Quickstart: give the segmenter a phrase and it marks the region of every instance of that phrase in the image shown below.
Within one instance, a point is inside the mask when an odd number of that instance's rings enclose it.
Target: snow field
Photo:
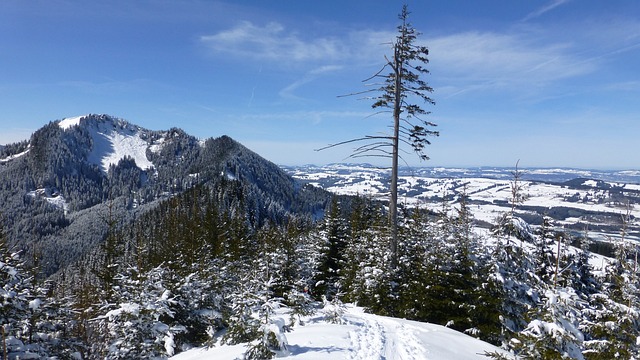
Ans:
[[[122,159],[127,156],[131,157],[140,169],[145,170],[153,167],[153,163],[148,160],[146,156],[146,150],[150,147],[148,143],[141,138],[138,128],[121,120],[109,118],[109,120],[98,120],[86,125],[87,130],[89,131],[93,140],[93,146],[91,152],[88,156],[88,162],[99,165],[106,173],[111,165],[115,165]],[[62,119],[58,124],[64,131],[74,126],[79,126],[81,122],[88,115]],[[152,150],[158,151],[161,144],[155,146]]]
[[[401,319],[385,317],[365,313],[362,308],[347,304],[343,318],[344,324],[335,324],[327,322],[321,313],[305,319],[306,326],[297,326],[287,335],[289,355],[281,358],[287,359],[308,360],[342,359],[349,360],[464,360],[487,359],[482,353],[496,351],[506,354],[505,352],[487,343],[442,326]],[[211,348],[198,348],[187,351],[170,358],[174,360],[229,360],[241,358],[246,349],[244,345],[219,345]]]

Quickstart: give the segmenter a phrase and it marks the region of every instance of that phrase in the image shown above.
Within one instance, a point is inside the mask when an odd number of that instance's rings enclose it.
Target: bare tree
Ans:
[[[515,170],[511,172],[512,176],[512,180],[510,184],[511,192],[511,210],[510,214],[512,218],[515,216],[515,210],[517,206],[522,204],[528,199],[528,195],[523,192],[522,180],[523,172],[518,169],[519,159],[515,165]]]
[[[400,24],[397,28],[398,34],[392,44],[393,58],[385,57],[386,63],[377,73],[364,81],[371,89],[350,95],[375,93],[367,99],[374,101],[372,108],[381,110],[377,113],[391,113],[393,121],[392,134],[370,135],[329,145],[319,150],[355,142],[364,143],[353,150],[349,158],[372,157],[392,158],[389,212],[389,221],[391,232],[391,241],[392,267],[397,263],[397,238],[398,170],[401,144],[407,145],[423,160],[430,159],[424,152],[426,145],[430,144],[428,137],[440,135],[437,131],[430,130],[435,124],[421,118],[430,113],[412,101],[418,100],[424,103],[435,105],[434,101],[427,95],[434,90],[420,77],[430,72],[424,67],[428,62],[429,49],[415,43],[419,34],[408,21],[409,11],[405,4],[399,16]]]

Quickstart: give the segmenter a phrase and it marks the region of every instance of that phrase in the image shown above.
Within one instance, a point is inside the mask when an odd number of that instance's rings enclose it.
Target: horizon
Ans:
[[[636,168],[585,168],[566,166],[523,166],[519,165],[520,160],[517,160],[517,164],[509,165],[435,165],[425,162],[415,165],[404,163],[399,164],[400,169],[420,168],[427,169],[431,168],[436,169],[440,168],[448,170],[454,170],[459,169],[463,170],[482,169],[498,169],[505,170],[517,168],[524,171],[531,170],[565,170],[588,171],[614,172],[635,171],[640,171],[640,167]],[[284,167],[303,167],[307,166],[324,167],[335,165],[356,166],[362,166],[376,168],[386,170],[391,170],[390,164],[384,164],[378,165],[366,161],[360,162],[355,162],[346,158],[344,161],[340,161],[325,163],[312,163],[288,164],[274,163],[279,166]],[[74,120],[91,114],[79,115],[81,116],[68,117],[60,119],[50,120],[52,122],[63,122],[66,120]],[[124,120],[135,126],[141,126],[126,119],[120,118],[109,114],[92,114],[94,115],[106,115],[116,119]],[[205,140],[229,135],[222,134],[205,138],[196,137],[200,140]],[[143,127],[143,129],[153,131],[167,131],[170,129],[148,129]],[[256,151],[251,149],[246,144],[240,143],[259,155],[262,155]],[[27,138],[16,141],[15,143],[29,140],[29,136]],[[0,147],[12,144],[12,143],[0,144]],[[195,135],[186,133],[194,137]],[[238,141],[237,139],[232,138],[233,140]]]
[[[280,3],[213,1],[114,1],[107,4],[87,3],[78,0],[14,1],[0,2],[0,47],[7,56],[0,57],[0,127],[0,145],[27,140],[33,132],[50,122],[89,113],[108,113],[150,130],[166,130],[175,126],[200,139],[228,135],[275,164],[294,165],[354,162],[349,145],[318,152],[314,149],[357,137],[385,132],[391,121],[385,116],[373,116],[370,102],[339,96],[365,90],[362,81],[380,70],[395,34],[403,1],[372,3],[366,1],[309,3]],[[425,150],[431,159],[422,163],[410,152],[404,158],[411,167],[512,167],[520,160],[520,168],[559,168],[615,171],[640,169],[637,136],[640,131],[640,76],[635,65],[640,62],[640,20],[634,16],[640,9],[640,3],[618,0],[612,2],[559,0],[536,2],[485,1],[472,3],[457,1],[429,4],[414,0],[407,1],[412,25],[422,33],[417,42],[430,48],[428,75],[422,78],[434,89],[435,106],[423,105],[440,133]],[[387,162],[365,157],[362,162],[384,167]]]

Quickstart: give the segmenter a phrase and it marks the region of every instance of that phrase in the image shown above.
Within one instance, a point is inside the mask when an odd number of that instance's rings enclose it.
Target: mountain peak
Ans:
[[[58,126],[66,132],[75,127],[80,127],[86,130],[92,138],[92,147],[87,159],[90,162],[100,166],[105,173],[111,165],[116,165],[122,159],[126,157],[132,158],[137,166],[143,170],[148,170],[154,166],[152,162],[146,157],[146,152],[151,144],[143,138],[144,129],[131,124],[123,119],[104,114],[90,114],[79,116],[66,118],[58,122]]]
[[[111,125],[115,127],[139,129],[139,127],[133,125],[126,121],[126,120],[109,115],[105,114],[88,114],[79,116],[64,118],[63,120],[59,120],[58,124],[63,130],[67,130],[73,127],[78,126],[88,126]]]
[[[78,126],[80,125],[80,121],[89,115],[82,115],[84,116],[80,116],[68,118],[64,118],[64,119],[59,121],[58,125],[64,130],[66,130],[74,126]]]

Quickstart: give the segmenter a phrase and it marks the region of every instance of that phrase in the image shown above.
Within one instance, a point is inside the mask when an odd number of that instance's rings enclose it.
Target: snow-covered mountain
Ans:
[[[179,130],[151,131],[107,115],[88,115],[54,121],[35,132],[30,139],[0,149],[0,206],[8,247],[2,238],[2,272],[8,286],[4,315],[8,358],[88,358],[166,358],[183,351],[176,359],[248,357],[262,359],[272,355],[300,359],[346,358],[351,359],[475,359],[498,349],[463,334],[468,334],[532,358],[587,358],[586,353],[603,353],[605,358],[630,358],[639,354],[637,264],[631,260],[638,241],[638,183],[622,181],[620,176],[634,177],[634,172],[599,177],[589,172],[551,170],[554,180],[529,178],[549,174],[528,170],[516,184],[509,169],[411,169],[401,174],[402,207],[420,207],[428,211],[407,211],[402,226],[398,263],[394,264],[384,219],[388,174],[366,165],[287,168],[298,180],[226,136],[202,141]],[[552,226],[586,232],[616,246],[615,257],[594,256],[587,238],[577,239],[567,231],[553,232]],[[355,303],[375,313],[444,325],[440,326],[372,315],[341,301]],[[514,187],[529,198],[518,203],[514,215],[510,203]],[[376,200],[331,195],[320,187],[341,194],[360,194]],[[322,222],[310,221],[329,209]],[[50,280],[44,287],[37,284],[40,277]],[[531,228],[544,218],[544,227]]]
[[[188,134],[177,128],[166,130],[149,130],[111,115],[89,114],[53,121],[34,132],[30,139],[3,147],[0,151],[0,206],[4,218],[10,245],[25,249],[29,259],[35,249],[43,254],[43,267],[46,274],[52,274],[93,250],[105,237],[107,217],[114,216],[124,223],[155,207],[161,201],[198,186],[212,186],[228,180],[236,180],[247,205],[256,208],[252,212],[252,220],[258,224],[267,219],[278,219],[287,214],[304,214],[314,216],[322,212],[330,196],[322,190],[302,186],[278,167],[227,136],[202,140]]]

